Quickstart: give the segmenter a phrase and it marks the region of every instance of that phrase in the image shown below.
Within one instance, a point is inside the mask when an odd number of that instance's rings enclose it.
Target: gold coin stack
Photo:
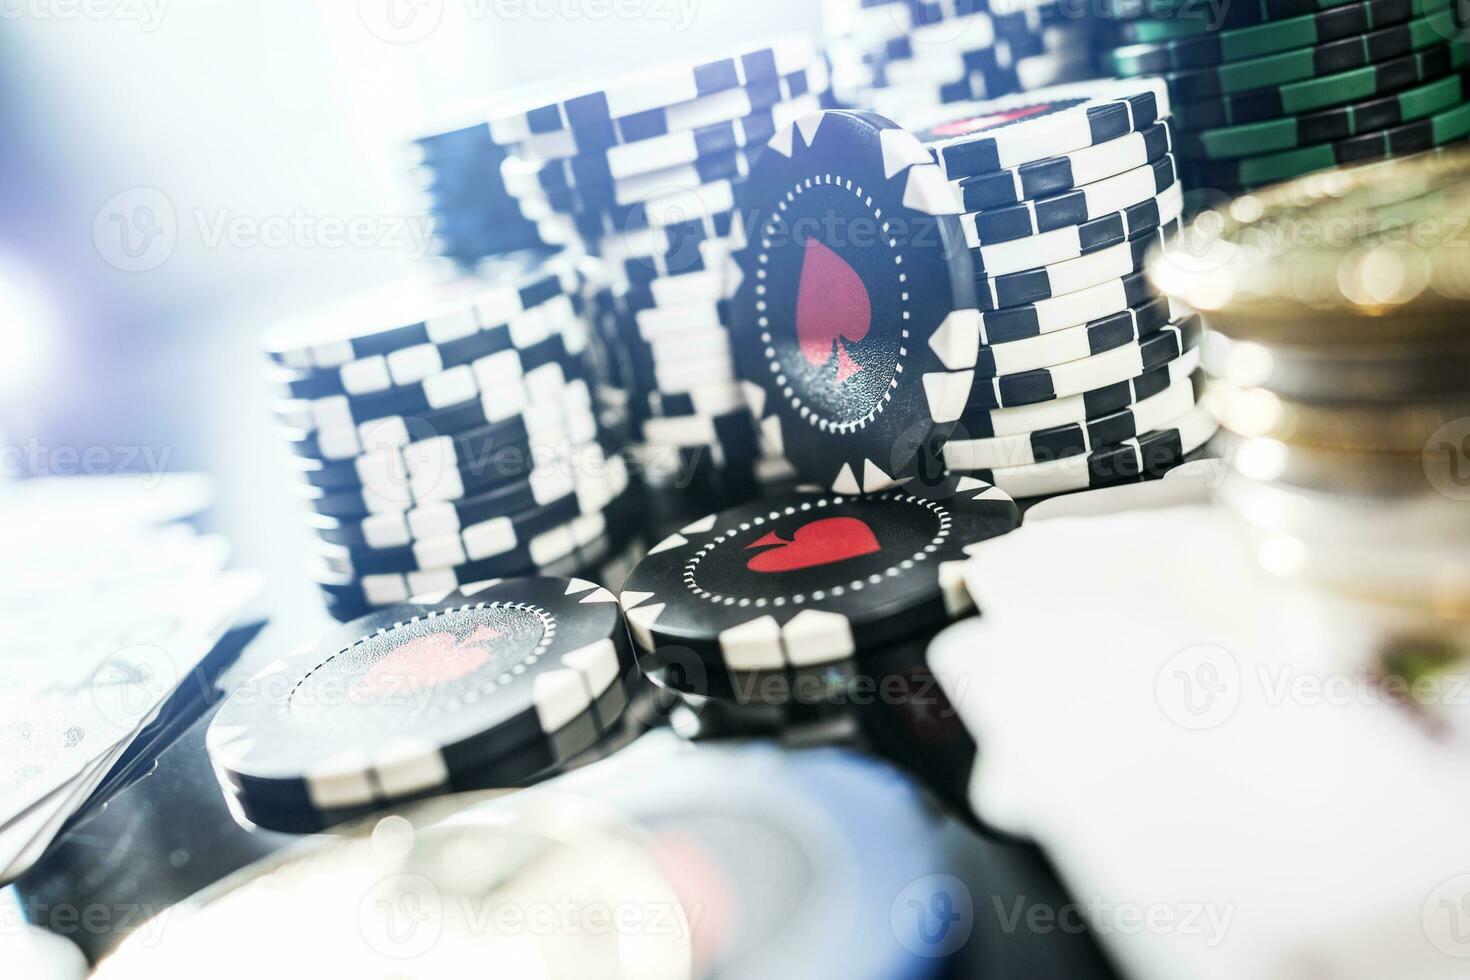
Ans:
[[[1228,463],[1216,489],[1217,500],[1236,516],[1262,569],[1308,586],[1386,628],[1374,640],[1375,668],[1411,679],[1466,667],[1470,653],[1470,151],[1447,152],[1315,175],[1258,194],[1242,196],[1197,217],[1179,248],[1149,262],[1153,283],[1201,313],[1209,329],[1201,345],[1207,380],[1205,402],[1222,424],[1219,447]]]

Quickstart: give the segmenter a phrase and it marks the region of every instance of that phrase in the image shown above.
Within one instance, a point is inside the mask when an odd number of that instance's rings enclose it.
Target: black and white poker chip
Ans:
[[[1161,79],[1129,79],[1068,84],[972,104],[947,107],[944,120],[917,133],[951,180],[993,173],[1031,162],[1070,153],[1142,130],[1171,113],[1167,87]]]
[[[643,664],[650,669],[696,657],[712,671],[763,672],[810,667],[852,659],[956,617],[971,608],[960,571],[968,553],[979,543],[1014,529],[1020,513],[1009,496],[982,482],[960,478],[934,487],[903,486],[862,497],[819,492],[799,492],[742,506],[689,524],[657,545],[629,576],[620,597]]]
[[[618,719],[627,703],[625,683],[634,665],[616,598],[602,587],[583,580],[531,578],[471,589],[384,610],[331,631],[309,650],[271,665],[234,694],[211,722],[206,741],[214,769],[229,792],[248,798],[257,814],[300,819],[303,814],[336,812],[461,787],[460,778],[502,766],[527,776],[590,745]]]
[[[1147,432],[1164,427],[1171,421],[1184,415],[1199,401],[1203,384],[1202,373],[1197,372],[1134,404],[1097,417],[1012,435],[972,439],[953,438],[945,445],[944,458],[947,469],[961,472],[1018,467],[1092,453],[1101,448],[1120,445]]]
[[[978,345],[973,270],[960,227],[957,195],[915,137],[879,115],[835,110],[805,117],[774,137],[741,191],[742,246],[735,257],[738,270],[730,308],[737,363],[768,449],[789,459],[807,479],[842,493],[875,492],[915,476],[936,452],[959,415],[971,382]]]
[[[335,305],[297,316],[270,329],[264,339],[267,356],[283,367],[303,370],[339,368],[343,365],[424,344],[442,344],[508,324],[523,312],[576,290],[576,266],[566,257],[537,252],[517,254],[497,261],[480,276],[441,285],[409,278],[348,298]]]
[[[1160,157],[1173,149],[1172,133],[1167,120],[1161,120],[1146,128],[1065,154],[1024,163],[1003,170],[961,179],[958,184],[965,210],[973,211],[1016,204],[1024,200],[1051,196],[1134,169]]]

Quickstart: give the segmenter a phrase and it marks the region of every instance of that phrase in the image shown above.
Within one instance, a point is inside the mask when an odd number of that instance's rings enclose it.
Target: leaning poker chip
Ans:
[[[1338,107],[1307,115],[1180,135],[1179,146],[1180,159],[1232,159],[1266,154],[1319,144],[1336,142],[1367,133],[1394,128],[1406,123],[1432,116],[1458,105],[1470,94],[1470,79],[1463,72],[1450,75],[1428,84],[1358,104]]]
[[[527,159],[544,160],[563,159],[603,151],[615,156],[619,147],[633,147],[646,142],[657,142],[668,136],[670,144],[683,142],[685,134],[709,131],[770,112],[775,106],[826,92],[829,83],[827,65],[819,58],[808,66],[783,75],[779,78],[753,82],[686,102],[656,108],[594,125],[534,134],[515,144],[517,154]],[[720,137],[705,137],[718,142]]]
[[[741,217],[747,230],[735,258],[739,276],[730,309],[731,331],[763,439],[774,454],[787,457],[805,478],[846,493],[875,492],[917,475],[956,421],[972,380],[977,350],[972,267],[963,245],[957,198],[918,140],[880,115],[835,110],[803,118],[773,139],[741,193]],[[822,236],[843,227],[870,229],[862,234]]]
[[[1377,30],[1367,34],[1214,67],[1164,74],[1172,98],[1179,103],[1189,103],[1339,73],[1399,57],[1452,39],[1459,34],[1455,10],[1440,10],[1428,16]]]
[[[524,93],[512,93],[491,107],[488,118],[493,138],[504,146],[519,143],[536,134],[601,127],[627,116],[654,111],[756,83],[778,81],[789,73],[806,68],[817,60],[817,52],[809,36],[794,33],[721,53],[717,58],[698,58],[675,64],[664,64],[618,77],[615,83],[562,81]]]
[[[1137,341],[1090,356],[1062,364],[976,381],[966,410],[1005,408],[1032,404],[1079,394],[1126,380],[1178,359],[1186,351],[1197,347],[1202,329],[1198,316],[1190,316],[1167,325]]]
[[[655,668],[686,653],[735,671],[767,671],[832,663],[878,651],[886,645],[956,618],[972,608],[962,583],[961,567],[974,545],[1015,529],[1021,515],[1011,498],[978,481],[958,479],[928,490],[905,485],[863,497],[809,492],[753,503],[698,520],[656,545],[628,577],[620,597],[643,666]]]
[[[1050,299],[1004,309],[981,312],[981,343],[988,344],[1015,341],[1081,325],[1140,305],[1157,296],[1158,292],[1148,281],[1142,271],[1115,278],[1109,279],[1094,286]]]
[[[1168,297],[1158,297],[1141,306],[1075,327],[1027,339],[982,347],[977,365],[977,378],[992,378],[1063,365],[1138,342],[1169,325],[1179,316]]]
[[[417,345],[443,343],[506,324],[527,310],[577,289],[575,269],[567,259],[547,258],[535,252],[496,262],[484,278],[467,278],[444,286],[409,278],[355,296],[330,307],[284,321],[267,332],[263,341],[268,355],[283,367],[303,369],[332,368]]]
[[[1130,171],[1047,198],[1023,201],[1015,205],[964,214],[962,220],[967,243],[972,248],[1012,241],[1075,225],[1128,208],[1156,197],[1176,182],[1175,160],[1170,153],[1157,160]]]
[[[1182,185],[1176,180],[1171,186],[1159,194],[1114,214],[1105,215],[1074,226],[1067,226],[1028,237],[970,249],[977,273],[988,275],[1002,275],[1055,264],[1118,245],[1144,232],[1174,222],[1182,216],[1184,203]]]
[[[1135,378],[1078,395],[1018,407],[971,411],[962,419],[959,429],[972,439],[1022,434],[1075,422],[1080,423],[1116,412],[1158,393],[1191,374],[1200,366],[1199,349],[1192,349],[1163,367],[1146,372]]]
[[[1104,51],[1104,64],[1120,75],[1150,75],[1238,62],[1362,35],[1448,6],[1453,0],[1364,0],[1287,19],[1162,42],[1128,45]]]
[[[1434,46],[1414,54],[1339,73],[1278,86],[1266,87],[1211,100],[1176,105],[1174,111],[1177,127],[1186,130],[1210,129],[1301,115],[1330,107],[1361,101],[1404,89],[1447,75],[1465,65],[1467,58],[1466,45],[1457,41]]]
[[[995,276],[981,275],[976,277],[979,305],[982,312],[1033,304],[1125,277],[1139,270],[1151,249],[1172,243],[1180,233],[1181,223],[1177,221],[1142,231],[1122,243],[1048,266]]]
[[[1102,448],[1118,446],[1145,433],[1161,428],[1190,411],[1199,400],[1203,384],[1203,374],[1197,371],[1137,403],[1097,417],[1012,435],[972,439],[953,438],[945,445],[944,460],[948,470],[963,472],[986,469],[1009,468],[1093,453]]]
[[[1024,200],[1051,196],[1132,170],[1160,157],[1173,150],[1173,135],[1166,120],[1161,120],[1147,128],[1078,150],[986,174],[958,179],[957,184],[965,211],[973,211],[1016,204]]]
[[[1218,431],[1218,423],[1206,409],[1198,406],[1165,427],[1139,435],[1119,446],[1102,449],[1087,455],[1078,455],[1016,467],[977,470],[971,475],[983,480],[993,479],[998,487],[1018,499],[1023,499],[1104,487],[1158,477],[1182,463],[1187,456],[1204,446]]]
[[[1066,154],[1143,129],[1171,113],[1166,86],[1159,80],[1145,79],[1076,83],[972,105],[956,106],[942,116],[943,121],[917,132],[949,179],[957,179],[1013,168],[1030,161]]]
[[[1344,140],[1246,159],[1197,162],[1189,170],[1206,183],[1223,186],[1253,186],[1289,179],[1319,170],[1422,152],[1470,137],[1470,103],[1462,102],[1452,109],[1389,129],[1367,133]]]
[[[211,762],[225,787],[271,810],[323,812],[406,799],[458,786],[460,776],[520,755],[539,762],[562,760],[591,744],[620,717],[627,703],[626,681],[633,661],[615,596],[584,580],[533,578],[476,587],[376,613],[327,633],[309,652],[279,661],[255,676],[222,706],[205,736]]]

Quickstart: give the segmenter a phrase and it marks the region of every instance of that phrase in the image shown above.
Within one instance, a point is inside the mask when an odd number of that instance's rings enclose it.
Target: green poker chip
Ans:
[[[1270,86],[1199,102],[1174,104],[1174,113],[1178,128],[1184,131],[1204,130],[1302,115],[1331,107],[1366,101],[1374,97],[1403,90],[1447,75],[1465,66],[1466,48],[1464,42],[1449,42],[1436,45],[1410,55],[1343,72],[1276,86]]]
[[[1119,43],[1155,43],[1209,34],[1225,30],[1289,19],[1361,1],[1357,0],[1241,0],[1222,5],[1212,0],[1106,0],[1097,15],[1103,21],[1112,20],[1112,35]]]
[[[1117,75],[1137,76],[1210,67],[1322,44],[1357,36],[1428,14],[1449,6],[1455,0],[1364,0],[1283,20],[1154,43],[1130,45],[1106,51],[1103,58]]]
[[[1462,72],[1445,77],[1431,83],[1364,102],[1342,106],[1302,116],[1210,130],[1176,136],[1176,151],[1182,159],[1224,160],[1258,156],[1347,139],[1354,136],[1389,129],[1448,110],[1470,96],[1470,76]]]
[[[1228,160],[1197,163],[1190,168],[1197,185],[1225,188],[1249,188],[1290,179],[1333,167],[1406,156],[1465,140],[1470,134],[1470,103],[1464,103],[1441,113],[1392,128],[1364,134],[1340,141],[1242,160]]]
[[[1400,57],[1454,39],[1461,32],[1454,9],[1442,9],[1428,16],[1361,35],[1318,45],[1204,69],[1167,73],[1163,76],[1174,100],[1186,103],[1333,75]]]

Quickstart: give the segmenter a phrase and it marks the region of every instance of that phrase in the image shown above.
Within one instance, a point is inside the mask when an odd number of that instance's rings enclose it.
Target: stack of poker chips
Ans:
[[[576,571],[614,544],[608,532],[626,523],[611,509],[628,501],[626,465],[595,417],[580,302],[581,277],[571,256],[536,253],[508,257],[479,275],[440,285],[405,279],[279,325],[266,334],[269,379],[283,397],[276,408],[293,473],[293,488],[310,512],[314,541],[313,574],[338,619],[470,582],[531,573]]]
[[[1446,670],[1463,671],[1470,653],[1470,519],[1466,510],[1466,457],[1470,442],[1470,264],[1455,218],[1470,209],[1470,151],[1462,149],[1315,175],[1233,201],[1228,208],[1201,217],[1216,244],[1211,249],[1149,263],[1150,276],[1200,311],[1210,329],[1201,348],[1208,381],[1205,403],[1221,420],[1225,467],[1215,495],[1237,518],[1262,569],[1337,599],[1329,620],[1339,626],[1365,616],[1378,629],[1344,630],[1344,644],[1357,647],[1374,675],[1398,675],[1416,692]],[[1449,707],[1465,732],[1463,700]]]
[[[1175,156],[1169,94],[1158,80],[1084,83],[967,107],[918,133],[961,197],[961,221],[975,276],[980,353],[968,402],[942,454],[946,468],[991,482],[1019,500],[1159,476],[1204,445],[1216,429],[1213,419],[1197,405],[1199,321],[1149,285],[1141,269],[1150,249],[1170,242],[1179,231],[1184,198]]]
[[[780,463],[762,459],[734,372],[725,316],[726,258],[736,189],[771,135],[790,120],[818,109],[829,85],[826,65],[808,37],[792,35],[742,46],[716,57],[660,66],[601,82],[559,84],[553,91],[501,98],[488,114],[491,138],[513,154],[503,167],[504,179],[525,217],[562,228],[601,266],[590,285],[590,312],[608,381],[623,393],[642,474],[650,485],[693,491],[704,505],[753,497],[767,466],[779,477]]]
[[[621,743],[637,725],[627,711],[639,683],[628,634],[614,593],[589,580],[537,576],[471,584],[374,612],[330,630],[304,648],[267,666],[223,705],[209,727],[205,745],[231,810],[253,824],[291,833],[315,832],[418,797],[455,790],[517,787],[560,772]],[[423,698],[410,711],[406,693]],[[282,710],[283,692],[290,692],[289,710]]]
[[[932,483],[915,483],[869,495],[847,495],[808,487],[699,518],[651,548],[625,581],[620,597],[643,673],[680,699],[688,715],[674,719],[681,730],[690,718],[699,735],[780,734],[799,730],[860,734],[868,746],[912,768],[936,791],[959,802],[975,751],[924,665],[924,651],[938,630],[975,611],[960,571],[973,547],[1020,526],[1020,509],[1008,495],[976,479],[959,478]]]
[[[1177,0],[1105,0],[1099,67],[1106,75],[1162,77],[1173,99],[1178,157],[1188,186],[1234,193],[1345,164],[1398,157],[1470,137],[1470,93],[1463,19],[1454,0],[1252,0],[1219,8]]]
[[[988,99],[1086,78],[1091,74],[1088,22],[1054,0],[1022,3],[993,3],[988,0],[829,0],[824,9],[835,92],[842,103],[892,116],[947,103]]]

